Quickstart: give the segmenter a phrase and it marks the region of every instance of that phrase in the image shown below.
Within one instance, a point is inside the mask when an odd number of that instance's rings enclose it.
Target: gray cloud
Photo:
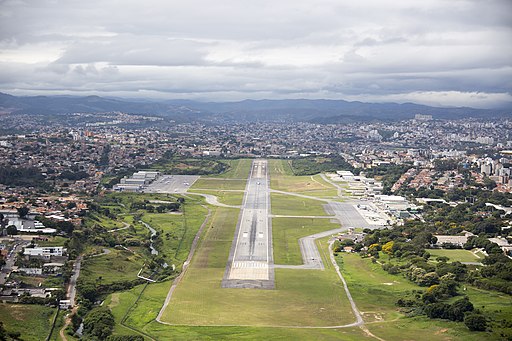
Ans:
[[[196,98],[212,100],[231,100],[247,98],[339,98],[386,101],[417,101],[421,103],[489,107],[512,103],[512,2],[505,0],[464,0],[458,1],[430,0],[414,2],[407,0],[362,0],[355,2],[333,0],[253,1],[220,0],[213,3],[201,0],[175,1],[92,0],[87,2],[72,0],[0,0],[0,91],[19,94],[47,94],[76,93],[120,95],[129,97],[146,96],[165,98]]]

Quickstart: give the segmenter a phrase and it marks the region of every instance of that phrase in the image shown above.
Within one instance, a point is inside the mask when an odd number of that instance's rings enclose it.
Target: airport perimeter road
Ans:
[[[143,192],[150,193],[186,193],[190,187],[200,176],[188,175],[163,175],[157,179],[146,188]]]
[[[270,196],[267,164],[267,160],[254,160],[246,187],[244,199],[227,266],[222,285],[228,288],[257,288],[272,289],[274,285],[274,279],[272,253],[272,241],[271,222],[269,215]]]

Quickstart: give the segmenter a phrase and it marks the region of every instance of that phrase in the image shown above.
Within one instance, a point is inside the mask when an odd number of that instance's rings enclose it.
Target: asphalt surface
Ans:
[[[156,180],[152,183],[146,188],[144,190],[145,193],[186,193],[190,186],[200,177],[193,175],[163,175]]]
[[[354,206],[358,202],[348,202],[344,203],[336,202],[331,202],[324,206],[326,211],[330,213],[335,215],[337,220],[339,220],[342,226],[348,228],[350,227],[355,228],[368,228],[373,229],[382,228],[382,226],[374,224],[369,224],[364,218],[357,210]]]
[[[81,266],[82,256],[79,256],[75,261],[73,267],[73,273],[68,284],[67,297],[70,301],[70,305],[73,307],[76,303],[75,297],[76,299],[76,285],[80,272]]]
[[[270,289],[274,288],[274,280],[272,250],[272,243],[271,220],[269,216],[270,206],[270,196],[267,160],[254,160],[246,187],[243,203],[223,281],[221,286],[232,288],[255,288]]]
[[[218,201],[218,197],[214,195],[201,193],[197,192],[189,192],[188,194],[198,195],[203,197],[205,198],[207,203],[212,205],[215,206],[224,207],[235,208],[239,208],[242,206],[233,205],[229,205],[222,203]]]
[[[16,256],[22,249],[30,244],[30,242],[26,241],[17,240],[14,245],[12,250],[9,253],[5,260],[6,264],[2,267],[2,269],[0,273],[0,285],[4,285],[14,265],[16,258]]]

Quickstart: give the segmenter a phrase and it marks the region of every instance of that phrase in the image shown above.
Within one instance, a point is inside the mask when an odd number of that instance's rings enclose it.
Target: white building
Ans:
[[[55,246],[51,247],[43,247],[25,248],[24,251],[24,255],[39,257],[47,258],[48,259],[52,256],[63,256],[64,250],[65,249],[61,246]]]

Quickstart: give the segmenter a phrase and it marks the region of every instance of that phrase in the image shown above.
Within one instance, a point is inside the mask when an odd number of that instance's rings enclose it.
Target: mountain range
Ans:
[[[179,121],[251,122],[256,121],[281,121],[286,122],[305,121],[317,123],[343,123],[355,121],[411,119],[416,114],[427,114],[437,118],[455,119],[469,117],[512,117],[512,110],[504,109],[478,109],[466,107],[451,107],[447,108],[426,106],[412,103],[368,103],[355,101],[351,102],[342,100],[314,100],[300,99],[278,100],[246,100],[234,102],[202,102],[190,100],[134,100],[93,96],[14,96],[0,92],[0,112],[7,113],[20,113],[40,115],[49,115],[73,113],[77,112],[90,113],[118,111],[128,113],[163,116]]]

